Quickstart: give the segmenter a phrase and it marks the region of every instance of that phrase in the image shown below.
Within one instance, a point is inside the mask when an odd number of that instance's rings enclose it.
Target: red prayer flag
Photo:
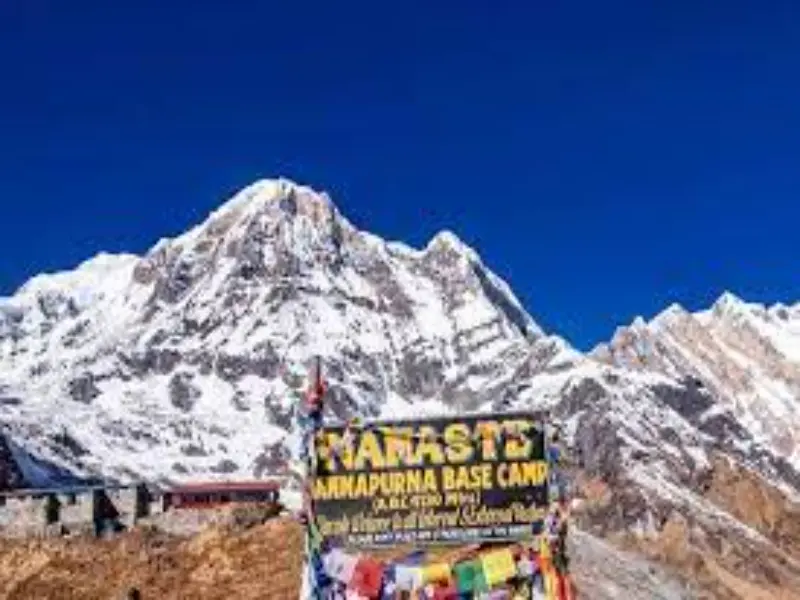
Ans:
[[[366,557],[361,557],[356,565],[351,582],[349,586],[360,594],[369,598],[378,598],[381,591],[384,567],[382,563],[373,559]]]
[[[453,584],[451,584],[446,587],[441,586],[437,586],[434,590],[433,600],[455,600],[459,597],[457,587]]]

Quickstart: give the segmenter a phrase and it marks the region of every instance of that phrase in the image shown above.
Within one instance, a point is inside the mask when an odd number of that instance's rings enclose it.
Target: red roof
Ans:
[[[269,480],[263,481],[217,482],[213,481],[207,482],[202,482],[180,485],[170,490],[172,493],[178,492],[182,493],[195,492],[226,491],[247,491],[280,490],[280,485],[277,481]]]

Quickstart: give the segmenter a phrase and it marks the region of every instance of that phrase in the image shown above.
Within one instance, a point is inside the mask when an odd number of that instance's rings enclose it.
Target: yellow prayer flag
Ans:
[[[556,574],[553,569],[548,569],[542,573],[544,584],[545,596],[547,600],[559,600],[557,596],[557,585]]]
[[[449,564],[445,563],[435,563],[422,567],[422,578],[424,583],[447,582],[451,580],[451,568]]]
[[[481,560],[484,573],[487,584],[491,587],[504,582],[516,575],[516,564],[512,552],[507,549],[489,553],[482,556]]]
[[[549,562],[551,558],[551,552],[549,543],[545,536],[541,534],[540,538],[539,551],[539,555],[542,560]]]

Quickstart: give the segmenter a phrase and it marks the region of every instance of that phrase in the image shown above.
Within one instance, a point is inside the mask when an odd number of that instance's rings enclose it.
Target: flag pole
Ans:
[[[297,413],[301,432],[301,457],[303,458],[305,470],[303,480],[303,500],[301,517],[305,532],[304,572],[308,587],[308,597],[314,600],[322,600],[322,591],[319,579],[322,570],[319,533],[316,527],[311,485],[312,479],[316,471],[316,450],[315,446],[317,434],[322,427],[323,400],[325,392],[325,387],[321,371],[321,359],[316,356],[303,405]]]

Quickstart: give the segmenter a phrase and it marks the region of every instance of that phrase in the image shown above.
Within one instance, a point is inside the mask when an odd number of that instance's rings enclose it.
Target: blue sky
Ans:
[[[478,249],[488,264],[509,281],[538,322],[584,348],[610,336],[614,328],[640,314],[651,316],[675,300],[693,309],[705,307],[726,288],[752,301],[800,301],[800,8],[789,2],[442,2],[152,2],[12,0],[0,3],[0,294],[8,294],[36,272],[68,268],[101,250],[143,252],[160,237],[178,233],[199,220],[230,193],[259,177],[282,175],[328,190],[351,221],[380,235],[422,246],[438,229],[449,228]]]

